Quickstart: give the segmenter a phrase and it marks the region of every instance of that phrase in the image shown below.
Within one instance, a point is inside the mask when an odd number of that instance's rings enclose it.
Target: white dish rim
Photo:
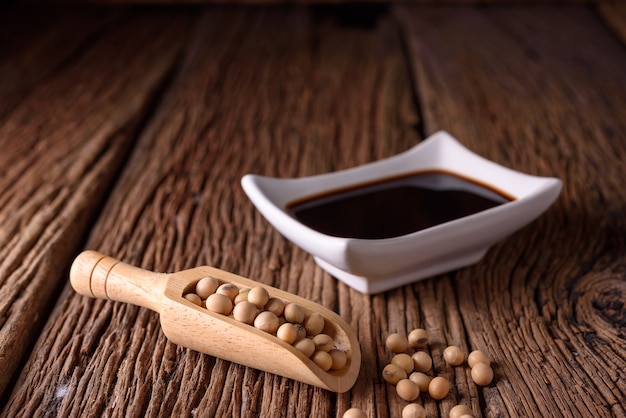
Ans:
[[[244,175],[241,180],[242,187],[256,208],[283,236],[314,256],[318,265],[335,277],[364,293],[377,293],[446,271],[456,269],[480,260],[491,245],[530,222],[546,210],[558,196],[563,183],[555,177],[540,177],[519,172],[490,161],[470,151],[445,131],[439,131],[408,150],[390,157],[344,170],[298,178],[280,178],[251,174]],[[409,234],[385,239],[364,239],[335,237],[321,233],[301,223],[287,212],[287,204],[319,193],[413,172],[445,171],[491,187],[515,199],[487,210]],[[438,267],[434,265],[413,268],[403,264],[402,258],[428,244],[433,258],[442,257],[442,253],[433,250],[437,246],[446,247],[446,241],[471,236],[472,251],[452,246],[446,260]],[[502,227],[485,239],[474,236],[480,228],[489,225]],[[397,268],[378,268],[375,264],[379,259],[387,259],[398,264]],[[512,214],[524,218],[508,222]]]

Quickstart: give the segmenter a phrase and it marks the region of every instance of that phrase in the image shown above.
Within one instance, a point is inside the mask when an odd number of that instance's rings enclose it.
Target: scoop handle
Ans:
[[[70,269],[70,281],[72,286],[77,293],[90,297],[129,303],[147,308],[160,313],[162,295],[163,296],[169,275],[154,272],[135,267],[95,251],[88,250],[83,252],[76,257]]]

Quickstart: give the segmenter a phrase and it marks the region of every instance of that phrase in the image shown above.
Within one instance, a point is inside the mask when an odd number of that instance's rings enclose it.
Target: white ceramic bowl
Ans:
[[[336,278],[363,293],[377,293],[478,262],[493,244],[529,223],[546,210],[559,195],[562,185],[560,179],[532,176],[511,170],[472,153],[446,132],[438,132],[407,151],[389,158],[341,171],[302,178],[283,179],[247,174],[242,179],[243,189],[262,215],[285,237],[312,255],[319,266]],[[366,239],[344,238],[323,234],[303,224],[288,212],[287,206],[290,202],[326,192],[404,174],[431,170],[448,172],[489,186],[515,199],[495,207],[412,233],[386,239]]]

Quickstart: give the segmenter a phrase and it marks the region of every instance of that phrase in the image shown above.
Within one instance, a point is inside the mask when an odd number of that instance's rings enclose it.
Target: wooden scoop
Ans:
[[[361,358],[360,348],[355,334],[341,317],[332,311],[306,299],[216,268],[205,266],[170,274],[156,273],[129,265],[94,251],[85,251],[76,258],[70,270],[70,281],[76,292],[86,296],[129,303],[148,308],[160,314],[160,322],[164,333],[168,339],[176,344],[204,353],[243,365],[262,370],[340,393],[347,391],[354,385],[359,373]],[[271,297],[299,304],[308,313],[317,312],[323,316],[325,324],[322,332],[332,337],[335,346],[347,354],[347,363],[342,369],[324,371],[302,352],[273,335],[236,320],[232,317],[214,313],[185,299],[183,295],[193,290],[200,278],[211,276],[223,282],[237,285],[240,289],[261,286],[265,288]]]

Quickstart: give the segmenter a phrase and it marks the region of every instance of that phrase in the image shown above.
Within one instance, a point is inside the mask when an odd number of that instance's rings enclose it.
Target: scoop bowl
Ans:
[[[135,267],[94,251],[85,251],[76,258],[70,270],[70,281],[76,292],[89,297],[129,303],[148,308],[160,314],[160,322],[164,333],[169,340],[178,345],[229,361],[289,378],[339,393],[346,392],[354,385],[360,370],[361,354],[357,337],[348,324],[335,312],[304,298],[213,267],[205,266],[170,274],[156,273]],[[322,332],[332,337],[336,348],[343,350],[347,356],[347,364],[339,370],[324,371],[302,352],[271,334],[236,320],[232,317],[212,312],[185,299],[183,295],[191,291],[200,279],[207,276],[214,277],[222,282],[234,284],[240,288],[264,287],[271,297],[276,297],[286,303],[293,302],[301,306],[308,315],[316,311],[325,319]]]

